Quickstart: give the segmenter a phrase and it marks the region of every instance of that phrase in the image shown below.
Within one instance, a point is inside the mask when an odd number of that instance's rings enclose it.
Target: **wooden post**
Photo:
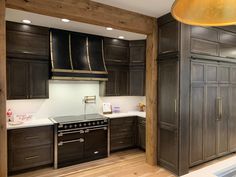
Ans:
[[[157,163],[157,21],[153,19],[153,32],[147,36],[146,55],[146,159],[148,164],[152,165],[156,165]]]
[[[5,0],[0,0],[0,165],[0,176],[3,177],[7,177],[7,139],[6,120],[6,37],[5,8]]]

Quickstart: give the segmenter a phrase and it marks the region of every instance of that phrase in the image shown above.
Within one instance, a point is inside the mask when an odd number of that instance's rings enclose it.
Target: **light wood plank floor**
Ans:
[[[131,150],[115,153],[108,158],[72,166],[59,169],[55,170],[51,168],[48,168],[40,170],[30,172],[13,176],[16,177],[175,177],[173,174],[162,168],[157,166],[151,166],[145,163],[145,153],[137,149]]]

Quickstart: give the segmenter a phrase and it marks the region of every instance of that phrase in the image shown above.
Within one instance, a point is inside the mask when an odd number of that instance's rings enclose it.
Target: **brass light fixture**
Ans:
[[[175,0],[174,4],[173,4],[171,13],[175,19],[183,23],[191,25],[204,26],[224,26],[236,24],[236,0]]]

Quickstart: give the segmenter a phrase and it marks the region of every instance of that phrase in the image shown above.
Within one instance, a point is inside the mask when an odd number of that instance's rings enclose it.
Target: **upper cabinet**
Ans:
[[[41,27],[29,25],[10,22],[7,22],[6,27],[6,32],[7,30],[6,36],[7,44],[6,42],[7,48],[7,57],[23,58],[34,59],[32,58],[40,59],[44,59],[48,60],[49,58],[49,32],[48,28]]]
[[[47,28],[15,23],[11,22],[7,22],[7,26],[6,30],[7,38],[6,45],[7,43],[7,99],[30,99],[49,98],[49,89],[48,85],[49,75],[49,29]]]
[[[104,52],[106,63],[112,63],[129,64],[129,41],[116,39],[109,38],[105,38],[104,41]]]
[[[130,41],[129,45],[130,47],[130,64],[133,65],[141,64],[145,64],[146,58],[146,40],[137,40],[133,41]]]

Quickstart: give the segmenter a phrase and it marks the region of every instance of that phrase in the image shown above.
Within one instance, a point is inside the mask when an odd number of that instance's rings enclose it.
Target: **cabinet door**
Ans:
[[[138,139],[137,141],[138,147],[139,147],[144,150],[146,149],[146,127],[145,120],[142,120],[144,121],[139,120],[138,125],[138,137],[137,135]]]
[[[27,99],[28,97],[28,63],[26,62],[14,60],[8,60],[7,63],[7,88],[8,94],[7,92],[8,98],[9,99]]]
[[[117,84],[117,78],[118,72],[116,68],[114,67],[112,67],[108,66],[108,81],[106,82],[105,95],[108,96],[117,96],[117,90],[116,92]]]
[[[48,98],[49,96],[49,88],[48,84],[49,74],[49,66],[48,62],[30,62],[29,65],[30,71],[29,76],[30,74],[30,98]]]
[[[85,136],[84,134],[85,139],[84,144],[84,156],[85,160],[94,160],[99,158],[106,157],[108,153],[107,144],[107,140],[108,136],[107,133],[107,129],[100,128],[102,129],[92,130],[85,130]]]
[[[178,168],[178,92],[179,88],[178,79],[178,60],[162,62],[159,65],[159,118],[160,116],[159,123],[159,160],[160,164],[167,167],[173,171],[177,172]]]
[[[204,156],[205,160],[209,160],[215,158],[217,154],[217,130],[216,128],[217,124],[217,120],[216,120],[218,116],[217,113],[217,106],[218,90],[218,86],[217,84],[213,84],[211,85],[207,85],[206,92],[206,116],[204,126],[205,124],[204,135]]]
[[[141,67],[132,67],[130,70],[130,96],[144,96],[145,94],[145,66]]]
[[[220,115],[217,127],[218,130],[217,131],[218,138],[217,138],[218,156],[226,154],[228,151],[228,128],[229,110],[229,99],[230,89],[229,85],[220,85],[219,88],[219,97],[220,99],[218,103],[219,105],[217,106],[219,110]]]
[[[193,166],[197,164],[202,162],[204,160],[203,153],[203,144],[204,126],[205,114],[205,88],[204,84],[197,84],[192,83],[191,92],[191,96],[190,115],[190,166]]]
[[[119,96],[128,96],[129,94],[129,71],[128,67],[119,67],[119,72],[117,82],[118,82],[116,86],[116,89]]]
[[[232,85],[230,89],[230,109],[229,126],[229,148],[231,152],[236,151],[236,106],[235,102],[236,98],[236,85]]]

